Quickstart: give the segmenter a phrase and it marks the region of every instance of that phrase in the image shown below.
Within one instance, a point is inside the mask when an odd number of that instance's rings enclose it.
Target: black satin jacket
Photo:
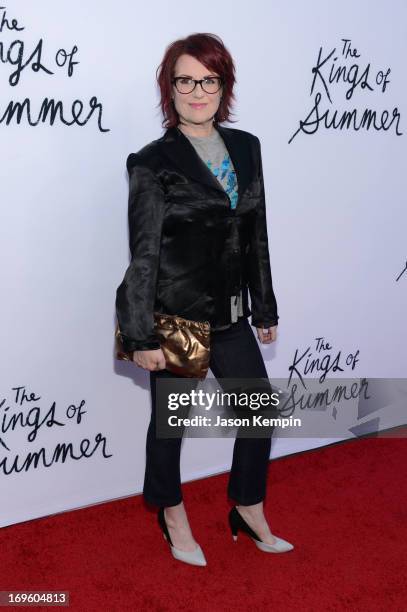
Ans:
[[[278,317],[270,267],[265,202],[260,143],[257,137],[246,131],[214,124],[224,141],[235,169],[238,185],[238,199],[236,208],[231,210],[229,197],[217,179],[199,156],[186,136],[176,127],[167,129],[163,136],[128,156],[129,190],[128,216],[131,262],[116,293],[116,312],[125,351],[156,349],[161,347],[154,331],[153,311],[172,314],[199,321],[208,321],[214,326],[231,324],[230,297],[242,289],[244,317],[252,316],[252,326],[267,327],[278,324]],[[249,307],[248,290],[251,303]]]

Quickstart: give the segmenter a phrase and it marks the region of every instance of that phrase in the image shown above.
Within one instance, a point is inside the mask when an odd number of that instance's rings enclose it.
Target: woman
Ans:
[[[159,378],[176,376],[165,369],[165,359],[154,331],[153,311],[211,323],[210,367],[216,378],[268,378],[261,352],[247,317],[251,315],[260,343],[275,342],[278,317],[270,269],[260,144],[258,138],[246,131],[223,127],[218,124],[229,119],[235,81],[233,60],[219,37],[209,34],[195,34],[169,45],[159,69],[158,80],[161,93],[161,107],[164,117],[165,135],[128,156],[129,188],[129,223],[131,262],[117,291],[116,308],[124,349],[133,353],[133,362],[150,372],[152,411],[147,437],[146,469],[143,493],[147,502],[159,506],[158,520],[175,558],[191,564],[206,565],[204,554],[192,535],[182,498],[179,467],[181,438],[156,438],[156,382]],[[229,512],[229,523],[235,540],[239,529],[247,533],[262,551],[281,552],[293,549],[292,545],[271,533],[263,511],[271,438],[252,439],[236,437],[228,489],[228,495],[238,504]]]

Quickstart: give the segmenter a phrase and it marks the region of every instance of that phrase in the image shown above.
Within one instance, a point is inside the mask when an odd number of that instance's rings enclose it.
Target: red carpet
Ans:
[[[157,525],[155,513],[144,505],[140,496],[102,504],[1,529],[1,590],[70,590],[70,610],[87,612],[160,611],[246,611],[254,607],[275,612],[308,611],[405,611],[407,606],[407,548],[406,439],[364,438],[278,459],[270,463],[266,511],[272,531],[295,544],[295,550],[282,554],[269,554],[259,551],[247,536],[240,534],[238,542],[233,542],[227,525],[226,474],[185,484],[184,496],[194,534],[204,550],[208,567],[192,567],[173,559]]]

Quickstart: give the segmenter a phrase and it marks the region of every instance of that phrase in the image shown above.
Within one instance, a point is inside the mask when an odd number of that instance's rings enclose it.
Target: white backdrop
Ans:
[[[222,4],[209,0],[201,10],[182,0],[175,3],[92,0],[30,3],[14,0],[0,10],[0,48],[1,218],[0,227],[1,275],[0,466],[0,526],[141,492],[144,473],[145,437],[150,411],[149,380],[146,371],[114,360],[113,344],[115,292],[128,264],[126,156],[163,134],[154,73],[169,42],[194,32],[213,32],[221,36],[237,63],[236,126],[258,135],[262,144],[273,280],[280,313],[278,342],[261,347],[270,377],[287,377],[297,351],[317,358],[316,338],[321,337],[331,346],[319,356],[358,355],[354,371],[344,365],[343,377],[405,377],[406,313],[406,219],[405,123],[407,80],[405,68],[407,7],[401,0],[323,2],[294,0],[290,2],[225,0]],[[230,469],[232,439],[186,439],[182,448],[183,481]],[[274,439],[272,458],[327,443],[328,439]],[[45,99],[64,103],[53,121],[40,110]],[[343,112],[355,110],[355,124],[336,128]],[[343,66],[350,82],[335,82],[330,70]],[[362,123],[367,110],[377,114],[370,126]],[[12,106],[27,99],[26,106],[13,114]],[[345,97],[353,78],[357,83],[351,96]],[[297,367],[305,374],[305,359]]]

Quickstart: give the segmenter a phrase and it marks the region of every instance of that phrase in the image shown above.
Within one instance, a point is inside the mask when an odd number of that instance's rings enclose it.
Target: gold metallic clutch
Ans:
[[[169,315],[161,313],[154,313],[154,328],[159,340],[166,362],[166,369],[178,375],[203,379],[206,377],[209,368],[210,352],[210,323],[206,321],[194,321],[175,315]],[[132,361],[132,353],[125,352],[122,346],[119,327],[117,324],[115,336],[116,342],[116,355],[118,359]]]

